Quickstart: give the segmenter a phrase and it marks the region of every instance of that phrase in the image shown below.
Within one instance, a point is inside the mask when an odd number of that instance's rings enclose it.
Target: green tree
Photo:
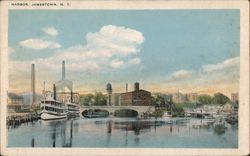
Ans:
[[[106,104],[107,100],[107,96],[106,96],[100,92],[96,92],[94,96],[94,105],[106,105],[107,103]]]
[[[152,97],[152,104],[157,107],[165,107],[166,103],[164,98],[161,96],[157,95],[156,97]]]
[[[215,95],[214,93],[213,102],[215,104],[222,104],[223,105],[230,101],[230,99],[228,97],[221,93],[216,93]]]
[[[204,104],[211,104],[213,100],[213,98],[209,95],[200,95],[198,98],[199,103]]]
[[[92,94],[88,94],[86,95],[80,95],[80,104],[83,105],[87,105],[87,106],[92,104],[92,103],[94,99],[94,95]]]
[[[177,104],[174,104],[173,107],[172,116],[175,117],[184,117],[185,112],[182,106]]]

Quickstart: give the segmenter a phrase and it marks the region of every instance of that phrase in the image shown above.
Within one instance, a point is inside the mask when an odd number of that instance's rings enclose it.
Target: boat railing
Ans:
[[[64,107],[53,105],[48,104],[44,104],[41,106],[45,106],[53,108],[62,109],[66,109],[66,107]]]

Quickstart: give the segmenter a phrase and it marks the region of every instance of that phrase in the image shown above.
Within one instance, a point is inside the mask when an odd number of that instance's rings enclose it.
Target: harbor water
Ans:
[[[159,118],[147,119],[139,120],[135,118],[115,118],[111,117],[107,118],[98,118],[86,119],[81,117],[77,119],[68,119],[53,121],[47,121],[39,120],[35,122],[26,123],[14,128],[12,127],[8,127],[8,135],[7,139],[8,143],[8,147],[72,147],[113,148],[191,148],[238,148],[238,124],[232,125],[225,122],[220,122],[210,121],[206,119],[199,119],[195,118],[187,119],[175,119],[172,121]]]

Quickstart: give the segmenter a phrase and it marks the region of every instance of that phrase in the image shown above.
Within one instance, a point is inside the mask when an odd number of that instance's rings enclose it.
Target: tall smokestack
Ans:
[[[128,92],[128,83],[126,83],[126,92]]]
[[[31,64],[31,85],[32,99],[32,105],[34,106],[36,100],[35,85],[35,64]]]
[[[62,80],[65,80],[66,73],[65,72],[65,61],[63,59],[62,64]]]
[[[139,91],[139,83],[137,81],[134,85],[134,91]]]

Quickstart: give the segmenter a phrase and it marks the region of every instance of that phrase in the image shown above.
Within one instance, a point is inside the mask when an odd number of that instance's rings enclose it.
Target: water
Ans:
[[[238,148],[238,125],[230,125],[226,123],[219,124],[215,122],[209,122],[204,119],[199,119],[181,120],[172,123],[166,120],[158,119],[138,120],[134,118],[100,118],[92,119],[78,118],[80,119],[53,121],[44,121],[40,120],[36,122],[24,124],[18,127],[8,129],[8,147],[88,147],[99,147],[146,148],[205,148]]]

